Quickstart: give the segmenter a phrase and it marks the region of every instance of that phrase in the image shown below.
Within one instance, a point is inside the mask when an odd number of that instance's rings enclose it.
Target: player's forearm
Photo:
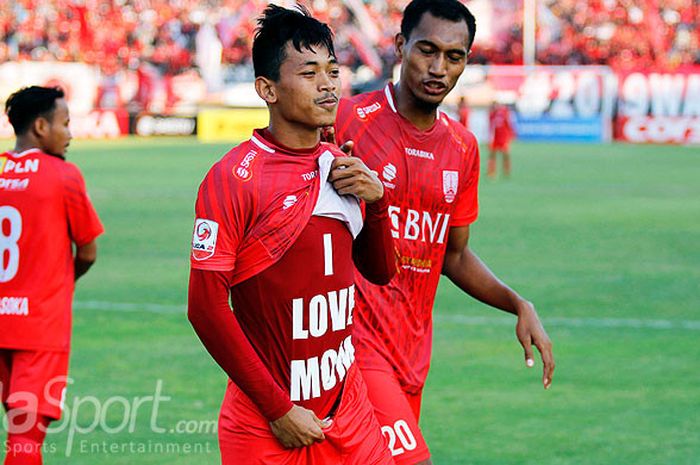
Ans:
[[[76,254],[74,260],[74,280],[76,281],[88,271],[95,262],[97,257],[97,248],[95,240],[90,242],[91,243],[76,247]]]
[[[243,332],[228,303],[228,281],[225,273],[196,270],[191,270],[188,306],[188,318],[204,346],[214,359],[237,385],[253,402],[269,421],[274,421],[288,412],[293,407],[289,397],[276,383]]]
[[[362,275],[369,281],[378,285],[385,285],[392,279],[396,272],[395,255],[390,222],[387,210],[388,202],[383,198],[371,204],[367,204],[365,222],[361,232],[353,243],[353,261]]]
[[[518,303],[523,300],[518,294],[503,282],[469,249],[465,248],[461,253],[446,254],[442,273],[449,278],[454,284],[474,298],[488,305],[513,314],[517,314]]]

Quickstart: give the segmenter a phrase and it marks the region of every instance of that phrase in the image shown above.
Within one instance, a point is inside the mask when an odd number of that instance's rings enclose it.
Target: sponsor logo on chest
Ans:
[[[397,185],[393,182],[397,179],[397,170],[396,166],[391,163],[388,163],[383,167],[382,172],[382,182],[384,186],[390,189],[395,189]]]
[[[258,153],[255,149],[251,149],[243,158],[233,170],[233,174],[239,179],[244,182],[249,181],[252,177],[252,167],[257,157]]]
[[[355,108],[355,112],[357,116],[360,120],[365,121],[369,118],[370,115],[378,111],[382,108],[381,104],[378,102],[376,102],[371,105],[362,107],[356,106]]]
[[[428,151],[411,148],[406,147],[405,150],[406,155],[413,157],[421,158],[423,159],[434,160],[435,158],[433,153]]]
[[[414,241],[443,244],[445,240],[449,224],[450,217],[449,213],[422,211],[413,210],[409,208],[403,210],[399,207],[393,206],[389,206],[388,211],[391,223],[391,231],[393,238]]]

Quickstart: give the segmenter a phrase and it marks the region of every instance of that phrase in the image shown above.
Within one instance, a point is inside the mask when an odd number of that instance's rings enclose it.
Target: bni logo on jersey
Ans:
[[[447,203],[451,203],[455,200],[457,192],[458,186],[458,180],[459,176],[458,171],[443,170],[443,191],[445,200]]]
[[[195,260],[204,260],[214,255],[218,233],[219,223],[210,220],[197,218],[195,224],[192,245],[192,255]]]

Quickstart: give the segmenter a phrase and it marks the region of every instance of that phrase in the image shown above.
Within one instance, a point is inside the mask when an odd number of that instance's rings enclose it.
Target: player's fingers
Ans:
[[[543,363],[543,385],[546,390],[551,386],[555,364],[553,355],[552,346],[551,342],[548,340],[541,343],[537,343],[537,347],[542,357]]]
[[[336,143],[335,130],[333,126],[326,126],[321,129],[321,139],[326,142],[336,145]]]
[[[354,143],[351,139],[350,141],[347,141],[340,146],[340,148],[343,152],[349,156],[353,155],[352,154],[352,151],[354,147]]]
[[[525,361],[527,367],[531,369],[534,365],[534,358],[531,339],[528,335],[528,337],[520,338],[520,342],[524,349]]]

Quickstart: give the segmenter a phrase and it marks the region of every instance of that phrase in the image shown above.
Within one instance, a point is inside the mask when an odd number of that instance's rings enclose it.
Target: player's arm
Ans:
[[[388,206],[381,181],[369,169],[361,159],[351,156],[353,141],[348,141],[341,146],[341,150],[350,156],[338,157],[333,161],[329,178],[337,192],[341,195],[355,195],[366,203],[366,213],[363,229],[353,243],[353,259],[360,273],[369,281],[378,285],[385,285],[392,279],[396,271],[394,249],[390,228],[390,222],[387,210]]]
[[[292,404],[288,396],[277,384],[247,338],[228,302],[229,292],[229,277],[227,272],[210,271],[191,269],[188,302],[188,318],[206,349],[238,387],[249,397],[259,410],[268,420],[274,434],[285,447],[299,447],[306,446],[325,439],[322,428],[328,426],[317,418],[313,412],[302,407]]]
[[[76,281],[88,271],[95,262],[97,257],[97,245],[95,240],[93,240],[84,245],[76,246],[76,251],[74,261],[74,273]]]
[[[379,200],[370,204],[366,204],[364,224],[362,230],[353,243],[353,260],[360,273],[369,281],[378,285],[385,285],[389,283],[396,273],[395,254],[388,211],[388,202],[384,196]]]
[[[536,346],[540,353],[544,364],[543,375],[543,384],[546,389],[550,387],[555,366],[552,350],[552,344],[540,321],[533,304],[524,299],[495,276],[491,271],[468,246],[469,232],[469,226],[458,226],[450,229],[442,273],[461,289],[481,302],[516,315],[518,319],[516,327],[516,334],[525,352],[527,366],[531,367],[534,363],[532,344]]]

